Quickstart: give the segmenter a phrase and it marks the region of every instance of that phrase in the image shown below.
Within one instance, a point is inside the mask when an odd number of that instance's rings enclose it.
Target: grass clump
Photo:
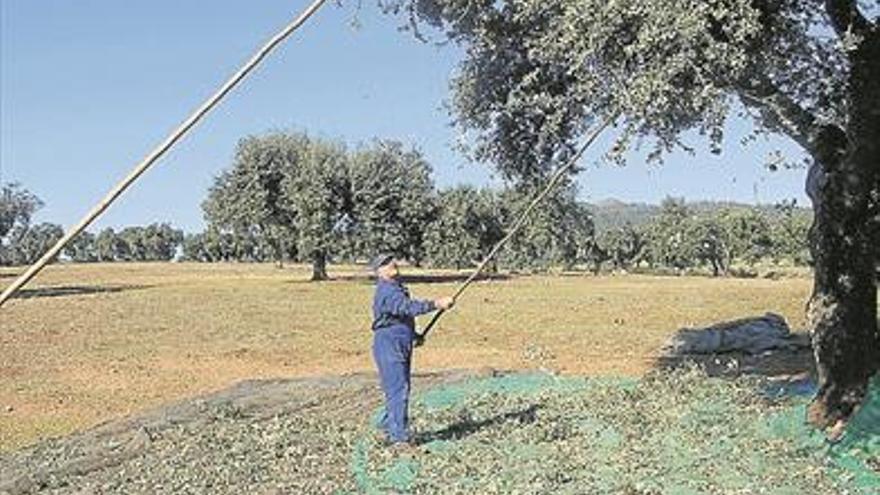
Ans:
[[[768,398],[757,379],[726,380],[710,378],[696,369],[667,374],[653,373],[641,380],[617,379],[559,378],[547,375],[522,374],[476,380],[428,391],[415,398],[412,414],[419,441],[427,452],[407,458],[383,450],[373,436],[358,440],[352,462],[359,488],[367,493],[571,493],[652,495],[657,494],[880,494],[880,475],[877,471],[880,447],[880,387],[875,384],[871,401],[855,420],[845,440],[833,446],[804,423],[805,397]]]

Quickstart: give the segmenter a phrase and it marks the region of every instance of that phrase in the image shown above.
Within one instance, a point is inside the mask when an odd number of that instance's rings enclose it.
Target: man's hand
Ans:
[[[451,297],[443,297],[435,300],[434,303],[435,307],[442,310],[447,310],[453,307],[454,303],[454,299]]]

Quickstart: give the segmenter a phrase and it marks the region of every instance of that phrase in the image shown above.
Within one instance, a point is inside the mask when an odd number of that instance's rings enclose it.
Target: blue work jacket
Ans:
[[[412,299],[407,289],[399,281],[378,279],[373,302],[373,322],[372,327],[373,331],[389,328],[407,329],[411,333],[415,331],[415,317],[432,311],[436,309],[433,301]]]

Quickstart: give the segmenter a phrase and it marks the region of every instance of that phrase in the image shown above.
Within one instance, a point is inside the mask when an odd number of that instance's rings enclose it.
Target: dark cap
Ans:
[[[371,261],[369,267],[374,271],[375,271],[389,263],[394,260],[394,255],[387,253],[381,253],[374,257]]]

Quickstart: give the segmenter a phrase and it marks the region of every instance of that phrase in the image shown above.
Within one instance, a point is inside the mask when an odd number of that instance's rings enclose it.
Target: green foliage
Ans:
[[[114,259],[122,261],[169,261],[175,256],[177,247],[183,242],[183,233],[167,224],[152,224],[145,227],[137,226],[125,227],[118,235],[120,242],[114,244],[119,251],[115,254]]]
[[[66,256],[73,262],[94,262],[98,261],[98,252],[96,242],[96,236],[89,232],[83,231],[71,240],[65,247],[63,251]]]
[[[816,118],[840,121],[844,111],[843,90],[847,70],[841,43],[823,34],[829,24],[823,1],[756,2],[752,0],[627,0],[612,2],[593,0],[510,1],[438,0],[400,1],[391,4],[407,8],[412,18],[439,29],[465,49],[465,56],[452,87],[455,121],[472,141],[475,157],[494,163],[505,176],[530,181],[570,154],[575,143],[591,122],[607,117],[616,117],[619,138],[609,157],[621,161],[627,148],[648,141],[652,144],[651,160],[677,147],[690,150],[679,138],[684,130],[694,130],[708,137],[711,150],[720,151],[724,123],[735,96],[756,112],[751,115],[763,130],[786,133],[801,142],[804,130]]]
[[[578,262],[593,240],[594,230],[591,215],[585,206],[576,201],[576,191],[572,186],[552,193],[539,205],[534,209],[530,218],[502,250],[499,261],[503,266],[516,269],[547,270],[554,267],[571,268]],[[513,224],[535,195],[534,191],[528,189],[522,190],[511,189],[500,193],[504,216],[503,221],[505,228]]]
[[[95,249],[97,256],[97,260],[103,262],[114,261],[125,257],[124,253],[126,249],[126,245],[122,239],[117,235],[114,229],[109,227],[102,230],[95,238]]]
[[[345,214],[347,189],[346,184],[347,155],[343,147],[334,143],[311,139],[303,141],[295,168],[289,167],[282,184],[282,194],[280,200],[286,210],[293,212],[294,226],[297,250],[313,262],[315,272],[314,279],[327,279],[326,263],[339,239],[337,226]]]
[[[27,227],[34,212],[43,206],[42,201],[32,193],[20,186],[22,185],[15,183],[6,183],[0,189],[0,240],[4,239],[15,227]]]
[[[285,178],[296,174],[309,145],[309,138],[303,134],[270,133],[264,136],[250,136],[239,141],[231,168],[217,176],[203,204],[203,209],[209,228],[231,236],[237,259],[254,260],[274,259],[280,263],[290,249],[289,245],[295,243],[295,212],[290,209],[290,203],[284,199],[286,193],[283,184]],[[268,251],[255,251],[258,246]]]
[[[682,269],[693,265],[693,251],[690,247],[687,237],[687,223],[690,217],[690,212],[683,198],[665,198],[661,205],[661,210],[659,214],[649,227],[647,233],[649,249],[646,254],[653,263],[676,269]]]
[[[797,207],[795,200],[788,202],[783,202],[777,206],[777,215],[771,225],[773,241],[772,253],[776,260],[787,259],[792,261],[796,264],[804,265],[812,263],[808,242],[809,232],[812,221],[811,216]]]
[[[73,239],[65,249],[65,253],[72,262],[89,262],[138,261],[142,262],[161,261],[169,261],[175,258],[178,249],[184,241],[184,236],[183,232],[166,223],[154,223],[145,227],[141,226],[129,226],[118,232],[111,228],[105,228],[96,236],[88,232],[83,232]]]
[[[213,261],[206,247],[205,240],[206,234],[202,232],[200,233],[189,233],[185,235],[182,245],[182,261],[207,262]]]
[[[50,223],[40,223],[23,230],[19,233],[14,232],[23,228],[17,227],[13,229],[13,235],[16,241],[9,249],[9,262],[13,265],[26,265],[34,263],[38,260],[56,243],[63,237],[64,233],[62,227],[58,225]]]
[[[19,242],[29,229],[31,217],[44,204],[36,196],[16,183],[6,183],[0,189],[0,264],[8,265],[17,263],[19,255],[14,252],[14,245]]]
[[[650,145],[649,160],[659,160],[675,148],[693,151],[680,138],[687,131],[697,131],[715,153],[721,150],[724,125],[732,107],[755,122],[755,133],[770,132],[788,135],[819,162],[840,161],[838,148],[847,147],[848,160],[863,157],[851,183],[875,184],[870,150],[856,153],[854,149],[874,150],[877,128],[871,106],[876,99],[878,33],[875,21],[865,16],[866,3],[850,1],[658,0],[626,0],[611,2],[593,0],[388,0],[389,11],[406,12],[413,27],[430,26],[461,46],[465,55],[452,86],[452,114],[475,158],[493,164],[504,177],[531,185],[569,156],[590,125],[612,117],[617,139],[606,158],[623,163],[628,149]],[[752,261],[765,257],[770,246],[761,225],[740,217],[739,233],[751,236],[749,240],[729,235],[734,226],[708,218],[689,226],[691,237],[702,237],[701,243],[687,243],[684,226],[669,216],[645,232],[649,242],[644,261],[682,269],[700,263],[709,263],[717,273],[725,270],[725,258]],[[803,239],[804,223],[784,216],[773,235],[793,242],[776,243],[773,248],[802,263],[809,260],[798,239]],[[841,202],[855,207],[877,205],[878,187],[863,186],[854,199]],[[610,255],[602,247],[591,248],[593,261]],[[879,233],[880,220],[863,226]]]
[[[352,251],[366,257],[375,252],[393,252],[418,264],[425,258],[424,238],[427,226],[436,214],[436,200],[431,177],[431,168],[418,151],[404,149],[402,143],[391,141],[377,141],[370,146],[363,148],[354,153],[350,161],[349,180],[350,221],[348,232]]]
[[[131,226],[123,228],[119,233],[118,236],[122,242],[121,246],[123,250],[119,253],[121,261],[145,261],[147,257],[147,249],[144,240],[144,228],[140,226]]]
[[[807,234],[812,214],[810,210],[798,208],[793,201],[770,207],[705,202],[687,203],[682,199],[666,198],[659,208],[650,208],[646,205],[635,205],[634,211],[621,204],[612,205],[612,212],[621,211],[636,223],[619,226],[608,221],[609,213],[602,210],[602,206],[594,205],[589,208],[599,217],[604,217],[605,228],[600,229],[596,244],[588,250],[584,261],[593,265],[594,271],[598,271],[601,264],[610,262],[614,268],[625,269],[645,265],[649,268],[667,268],[679,271],[708,267],[715,276],[727,274],[734,263],[745,263],[751,265],[761,262],[790,263],[796,265],[809,264]]]
[[[209,227],[204,234],[203,240],[203,249],[208,259],[212,261],[223,261],[246,260],[245,256],[249,256],[248,249],[249,244],[241,242],[241,237],[237,237],[231,233],[218,231],[218,229]]]
[[[726,237],[727,241],[728,259],[741,259],[751,264],[768,257],[773,250],[773,246],[776,241],[773,237],[768,216],[755,209],[734,210],[720,211],[720,222],[727,233]]]
[[[394,252],[418,263],[423,257],[423,231],[434,210],[429,166],[417,151],[404,149],[400,142],[378,141],[351,154],[341,144],[311,137],[303,133],[274,133],[260,137],[249,137],[241,141],[232,168],[218,176],[203,206],[209,229],[204,236],[191,238],[187,250],[187,259],[262,261],[271,257],[280,262],[286,258],[312,261],[315,279],[326,278],[326,264],[333,257],[353,259],[368,257],[379,250]]]
[[[503,237],[531,201],[534,195],[531,189],[511,189],[500,191],[462,186],[439,192],[437,217],[429,226],[426,235],[426,252],[429,262],[435,266],[461,268],[472,266],[481,261]],[[566,188],[552,194],[532,211],[531,217],[500,251],[490,269],[501,267],[516,270],[547,270],[555,267],[570,268],[580,261],[592,244],[594,231],[591,216],[586,207],[575,200],[575,189]]]
[[[686,226],[685,236],[688,242],[687,247],[689,251],[687,257],[691,259],[696,263],[711,265],[714,277],[728,272],[731,259],[731,251],[730,247],[732,240],[729,230],[725,229],[721,219],[715,216],[700,216],[692,219]]]
[[[428,226],[425,235],[425,249],[428,260],[433,266],[450,267],[459,269],[472,266],[479,262],[504,235],[502,222],[501,205],[495,193],[487,188],[479,190],[469,186],[461,186],[438,193],[438,209],[435,220]]]
[[[587,261],[596,264],[600,264],[605,261],[611,261],[615,268],[627,270],[642,259],[646,244],[646,237],[642,229],[634,227],[628,223],[620,227],[607,231],[596,241],[603,247],[599,249],[593,248],[589,253]]]

